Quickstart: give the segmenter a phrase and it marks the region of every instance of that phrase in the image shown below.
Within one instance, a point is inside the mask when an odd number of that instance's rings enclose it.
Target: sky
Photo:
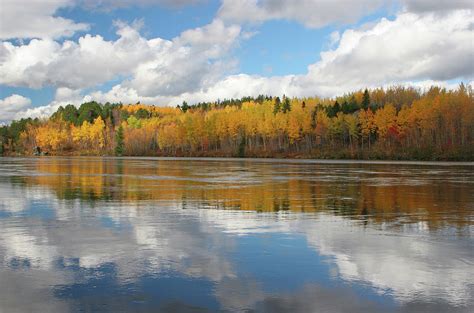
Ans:
[[[423,89],[432,84],[454,89],[461,81],[473,85],[474,69],[474,2],[468,0],[165,0],[0,0],[0,124],[24,117],[40,117],[50,115],[60,106],[71,103],[77,106],[86,101],[134,103],[138,102],[162,106],[175,106],[183,101],[190,103],[263,94],[296,97],[316,96],[331,97],[355,90],[400,85],[412,85]]]

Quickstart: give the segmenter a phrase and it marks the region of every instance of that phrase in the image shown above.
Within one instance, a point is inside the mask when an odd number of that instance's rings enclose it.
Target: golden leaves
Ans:
[[[104,154],[114,150],[116,127],[121,124],[124,130],[124,155],[235,155],[240,150],[244,155],[261,156],[274,156],[277,152],[286,155],[302,151],[304,156],[311,156],[314,151],[326,148],[333,151],[350,147],[351,153],[370,151],[375,146],[384,156],[397,151],[403,153],[409,148],[421,149],[422,147],[435,148],[442,152],[454,148],[460,151],[473,144],[474,136],[474,104],[472,100],[472,89],[466,88],[451,92],[436,87],[424,94],[418,93],[413,89],[407,88],[377,89],[370,92],[370,106],[361,107],[361,99],[367,100],[367,93],[358,92],[338,98],[341,107],[334,105],[334,99],[307,98],[303,99],[285,99],[289,104],[289,111],[275,110],[276,97],[231,104],[213,103],[191,108],[185,112],[179,109],[167,107],[158,107],[140,104],[114,107],[111,114],[104,119],[100,116],[91,123],[85,121],[81,126],[75,126],[59,119],[53,119],[30,126],[20,138],[22,146],[30,150],[33,143],[52,151],[63,151],[67,149],[79,153]]]

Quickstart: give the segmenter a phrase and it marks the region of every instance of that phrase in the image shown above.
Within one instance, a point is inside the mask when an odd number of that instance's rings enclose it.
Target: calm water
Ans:
[[[474,312],[474,164],[306,162],[302,161],[74,158],[0,159],[0,312],[353,312]]]

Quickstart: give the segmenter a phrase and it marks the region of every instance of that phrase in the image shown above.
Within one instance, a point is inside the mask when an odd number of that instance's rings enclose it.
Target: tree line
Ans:
[[[455,91],[432,86],[427,92],[411,87],[393,87],[386,89],[361,90],[333,98],[308,97],[300,98],[262,96],[201,103],[190,105],[184,102],[176,107],[162,107],[137,103],[129,105],[91,102],[85,103],[78,107],[71,105],[61,107],[47,119],[22,119],[0,128],[0,153],[7,155],[27,155],[37,151],[54,155],[186,156],[267,157],[343,158],[380,159],[461,160],[474,160],[474,109],[472,87],[461,84]]]

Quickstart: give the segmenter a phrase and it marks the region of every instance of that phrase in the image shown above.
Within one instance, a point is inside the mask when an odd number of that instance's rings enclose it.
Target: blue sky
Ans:
[[[473,74],[472,24],[474,20],[470,1],[459,0],[448,2],[421,0],[362,0],[356,1],[298,0],[294,1],[266,0],[179,0],[98,1],[86,0],[53,0],[33,3],[26,0],[1,0],[0,52],[0,122],[28,115],[39,116],[50,114],[60,105],[95,100],[103,102],[141,102],[159,105],[175,105],[183,100],[190,102],[261,94],[300,96],[332,96],[360,88],[410,84],[423,88],[432,84],[453,87],[461,81],[471,83]]]

